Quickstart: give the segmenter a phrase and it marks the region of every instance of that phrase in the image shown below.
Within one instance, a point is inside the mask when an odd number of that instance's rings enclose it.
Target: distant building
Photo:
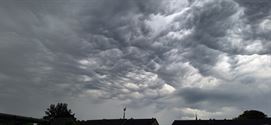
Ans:
[[[82,125],[159,125],[156,119],[152,118],[154,119],[110,119],[94,120],[80,121],[79,124]]]
[[[21,116],[8,114],[0,113],[0,125],[17,125],[32,124],[38,124],[36,123],[43,124],[48,124],[48,122],[46,120],[34,118]]]
[[[77,125],[75,119],[71,118],[57,118],[55,119],[51,121],[50,120],[50,125]]]
[[[176,120],[171,124],[174,125],[271,125],[271,119],[268,118],[268,119],[246,120]]]

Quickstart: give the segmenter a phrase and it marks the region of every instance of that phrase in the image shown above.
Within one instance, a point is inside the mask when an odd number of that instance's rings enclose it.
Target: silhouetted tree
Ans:
[[[65,103],[58,103],[57,105],[51,104],[49,108],[47,108],[47,110],[45,112],[46,115],[43,118],[43,119],[51,121],[52,120],[58,118],[68,118],[76,120],[75,116],[74,118],[74,113],[72,113],[71,109],[68,109],[68,105]]]
[[[243,114],[239,115],[236,119],[235,117],[236,120],[240,120],[255,119],[263,119],[267,118],[267,115],[260,111],[254,110],[246,110],[248,111],[244,111]]]

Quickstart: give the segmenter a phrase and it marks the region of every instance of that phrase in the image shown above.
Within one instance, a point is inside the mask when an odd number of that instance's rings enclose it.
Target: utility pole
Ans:
[[[125,119],[125,117],[126,107],[124,107],[123,112],[123,119]]]

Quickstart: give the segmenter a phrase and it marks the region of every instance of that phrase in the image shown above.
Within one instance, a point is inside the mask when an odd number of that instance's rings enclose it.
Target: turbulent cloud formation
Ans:
[[[54,1],[13,0],[0,2],[0,85],[1,89],[0,96],[1,101],[0,108],[1,112],[20,114],[41,117],[45,108],[51,103],[68,102],[79,119],[112,118],[120,118],[123,106],[128,106],[128,117],[140,118],[149,117],[156,117],[161,124],[170,124],[175,119],[193,119],[196,112],[201,119],[218,118],[232,118],[242,111],[249,109],[259,109],[270,115],[271,110],[267,108],[271,103],[267,98],[271,95],[271,56],[271,36],[271,2],[267,0],[191,0],[184,1],[176,0],[102,0]]]

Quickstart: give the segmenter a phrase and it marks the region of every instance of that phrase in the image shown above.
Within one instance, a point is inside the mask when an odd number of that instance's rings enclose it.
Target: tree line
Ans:
[[[68,108],[68,104],[64,103],[58,103],[56,104],[52,104],[47,108],[45,112],[45,116],[42,118],[49,121],[54,121],[56,119],[64,119],[69,121],[70,123],[70,125],[76,125],[76,120],[75,113],[73,113],[71,109]],[[241,120],[258,119],[266,119],[268,118],[266,114],[260,111],[254,110],[249,110],[245,111],[237,117],[236,117],[231,120]]]

